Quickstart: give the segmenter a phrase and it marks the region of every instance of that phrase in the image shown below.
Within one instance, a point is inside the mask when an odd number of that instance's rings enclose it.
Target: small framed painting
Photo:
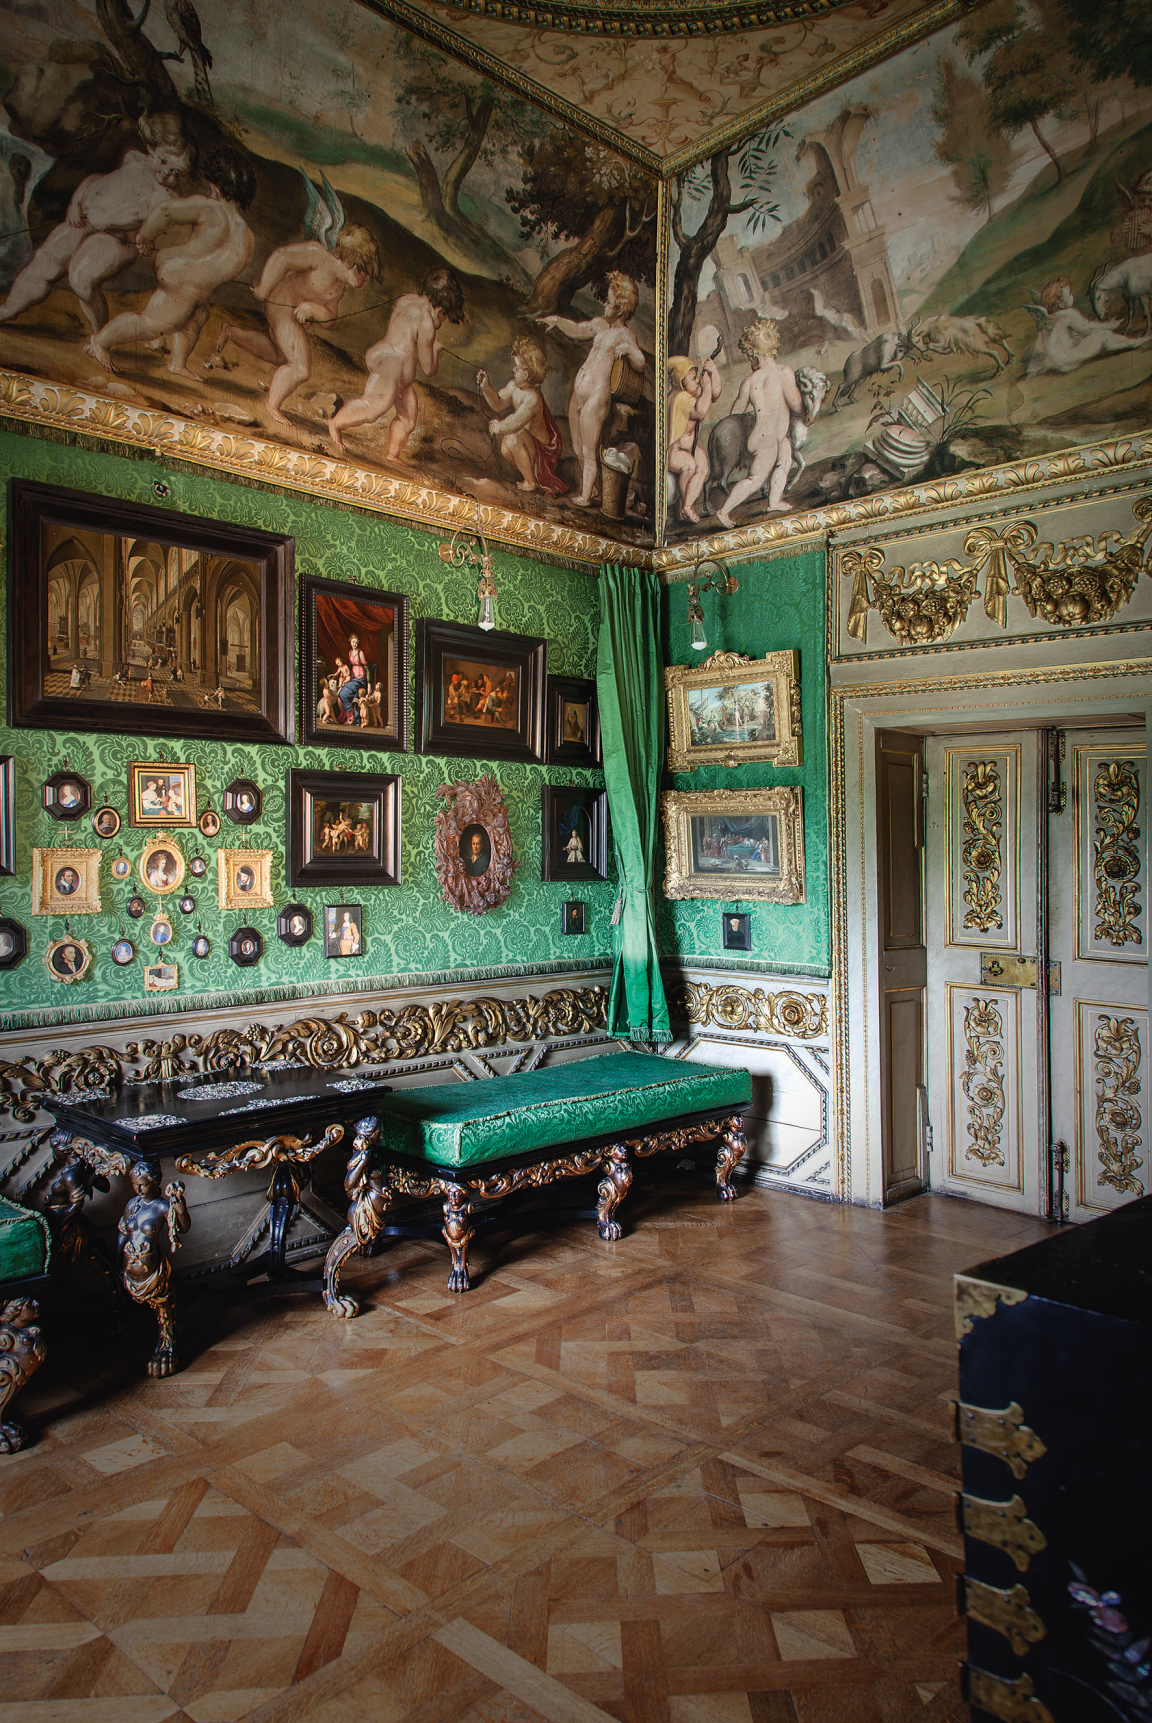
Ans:
[[[117,835],[121,828],[121,817],[117,810],[106,803],[92,813],[91,824],[96,835],[104,841]]]
[[[547,756],[549,763],[561,763],[574,766],[595,767],[601,764],[601,741],[595,680],[550,676],[547,680],[546,724],[547,728]]]
[[[222,800],[223,812],[233,823],[248,826],[258,820],[262,811],[262,795],[260,789],[252,779],[234,779],[225,789]]]
[[[544,785],[542,789],[542,879],[547,881],[605,879],[608,872],[608,842],[609,828],[606,792],[592,787]]]
[[[178,890],[184,880],[185,866],[182,854],[175,843],[162,836],[148,842],[143,848],[138,865],[140,879],[148,890],[162,895]]]
[[[544,704],[548,645],[545,640],[436,620],[426,619],[417,622],[417,745],[420,752],[487,759],[544,760]]]
[[[723,947],[727,950],[749,951],[751,947],[751,916],[747,913],[736,913],[728,912],[722,918]]]
[[[210,807],[201,814],[197,823],[200,831],[206,837],[212,838],[219,834],[221,827],[220,816]]]
[[[178,986],[178,966],[174,964],[148,964],[144,970],[144,986],[146,992],[164,992],[176,990]]]
[[[250,926],[242,926],[233,931],[229,939],[229,955],[234,963],[242,967],[252,966],[258,962],[263,955],[264,947],[263,938],[258,930]]]
[[[101,852],[96,849],[45,849],[33,848],[33,915],[75,915],[100,913],[99,866]]]
[[[742,654],[717,652],[701,665],[674,665],[665,667],[670,742],[666,768],[671,772],[689,772],[700,766],[721,764],[730,767],[764,760],[780,767],[801,764],[801,729],[799,652],[785,649],[755,661]]]
[[[302,946],[311,938],[313,930],[313,918],[311,910],[305,905],[300,903],[291,903],[278,913],[277,928],[278,937],[286,944],[292,947]]]
[[[135,827],[192,827],[195,822],[195,767],[190,764],[131,762],[129,766],[129,796],[130,822]]]
[[[136,954],[136,949],[134,943],[125,937],[120,937],[112,946],[111,954],[113,962],[118,966],[123,967],[132,963]]]
[[[92,953],[85,940],[67,937],[51,942],[44,956],[44,961],[53,980],[68,984],[82,980],[89,972],[92,962]]]
[[[794,905],[805,901],[805,881],[802,790],[793,786],[743,791],[665,792],[661,797],[666,849],[665,895],[671,899],[690,898],[769,901]]]
[[[13,875],[15,870],[15,756],[0,756],[0,875]]]
[[[324,948],[326,958],[341,958],[361,955],[362,949],[362,905],[324,906]]]
[[[303,723],[302,740],[306,743],[408,751],[408,600],[401,595],[340,581],[306,575],[303,581],[301,630]]]
[[[582,901],[575,900],[565,902],[562,906],[562,935],[583,935],[586,931],[586,904]]]
[[[9,612],[12,628],[11,706],[14,725],[40,729],[281,743],[294,741],[294,695],[291,651],[294,585],[294,540],[282,535],[34,482],[13,479],[10,488]],[[93,602],[76,601],[87,583]]]
[[[293,768],[287,774],[289,854],[287,861],[291,886],[333,886],[396,885],[400,884],[401,778],[395,774],[321,772]]]
[[[16,967],[27,953],[27,936],[25,928],[21,924],[10,918],[1,918],[0,923],[0,970],[8,970]]]
[[[55,773],[42,783],[42,806],[55,820],[70,821],[78,819],[89,809],[91,800],[91,789],[87,780],[78,773],[63,770]]]
[[[268,850],[243,849],[218,852],[218,887],[219,905],[222,910],[242,910],[272,906],[271,875],[272,852]]]

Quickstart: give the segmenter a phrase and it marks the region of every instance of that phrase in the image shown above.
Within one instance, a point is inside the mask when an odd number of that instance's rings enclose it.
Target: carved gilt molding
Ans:
[[[968,906],[962,924],[964,929],[976,929],[984,933],[1003,927],[1001,880],[1002,872],[1001,835],[1004,811],[1000,771],[994,761],[972,760],[965,765],[961,793],[964,815],[962,826],[963,901]]]
[[[607,988],[557,988],[538,998],[531,994],[510,1001],[491,997],[363,1010],[330,1018],[315,1016],[272,1027],[257,1023],[243,1030],[220,1029],[207,1034],[177,1034],[163,1040],[132,1041],[122,1049],[102,1045],[0,1061],[0,1113],[31,1124],[43,1095],[61,1093],[80,1095],[122,1083],[219,1071],[230,1067],[278,1061],[332,1071],[362,1064],[381,1065],[447,1053],[574,1035],[605,1027]]]
[[[1135,1198],[1145,1195],[1145,1185],[1135,1174],[1145,1163],[1139,1151],[1142,1147],[1141,1080],[1141,1049],[1138,1029],[1133,1019],[1101,1015],[1097,1020],[1093,1046],[1095,1093],[1094,1121],[1097,1135],[1098,1182]]]
[[[1107,939],[1114,947],[1122,948],[1127,942],[1142,943],[1142,934],[1138,927],[1141,860],[1139,827],[1134,822],[1139,811],[1140,791],[1136,762],[1132,760],[1101,761],[1093,780],[1092,790],[1095,820],[1093,869],[1096,892],[1094,937]]]
[[[969,1104],[967,1111],[969,1140],[964,1152],[985,1167],[1006,1164],[1001,1135],[1006,1102],[1004,1082],[1005,1041],[1003,1019],[993,999],[974,999],[964,1010],[965,1065],[959,1085]]]
[[[673,1016],[692,1025],[713,1026],[732,1031],[745,1029],[802,1040],[825,1039],[829,1033],[828,996],[822,993],[805,993],[790,989],[772,993],[759,988],[752,990],[730,983],[711,984],[687,982],[669,997],[669,1006]]]

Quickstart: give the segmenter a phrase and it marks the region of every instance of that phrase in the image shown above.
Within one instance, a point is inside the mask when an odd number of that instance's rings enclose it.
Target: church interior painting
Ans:
[[[1152,1055],[1146,726],[1152,696],[1152,52],[1139,0],[171,0],[13,0],[0,17],[0,425],[5,707],[0,716],[0,1723],[141,1723],[1140,1723],[1152,1710],[1146,1516]]]

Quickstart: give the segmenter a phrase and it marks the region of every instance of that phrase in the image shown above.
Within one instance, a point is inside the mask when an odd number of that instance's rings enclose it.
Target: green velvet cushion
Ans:
[[[465,1166],[546,1149],[587,1138],[635,1133],[640,1128],[682,1115],[722,1111],[750,1100],[752,1080],[746,1070],[676,1062],[652,1054],[620,1053],[554,1065],[534,1072],[467,1083],[409,1088],[392,1092],[380,1108],[383,1159],[391,1153],[420,1157],[441,1166]]]
[[[43,1216],[20,1206],[0,1196],[0,1281],[28,1278],[41,1274],[46,1270],[50,1254],[50,1245],[47,1224]]]

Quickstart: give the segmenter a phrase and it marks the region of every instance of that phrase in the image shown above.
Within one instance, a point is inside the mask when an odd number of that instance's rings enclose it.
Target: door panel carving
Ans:
[[[964,1184],[983,1184],[1013,1190],[1021,1187],[1021,1090],[1019,1016],[1020,994],[1015,990],[990,990],[950,984],[947,988],[948,1002],[951,1121],[949,1152],[949,1178]]]
[[[986,748],[945,748],[946,795],[949,845],[948,943],[952,945],[1019,950],[1019,747],[1009,745]]]
[[[1148,1012],[1137,1008],[1077,1000],[1076,1004],[1078,1101],[1077,1116],[1077,1197],[1080,1208],[1102,1212],[1147,1194],[1148,1188],[1147,1110]]]

